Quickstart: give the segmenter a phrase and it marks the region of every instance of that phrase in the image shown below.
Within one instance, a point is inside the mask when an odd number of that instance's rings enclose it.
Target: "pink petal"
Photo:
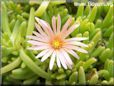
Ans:
[[[70,49],[71,49],[84,53],[89,53],[87,51],[79,47],[71,45],[67,45],[63,47]]]
[[[56,19],[54,15],[52,18],[52,27],[55,34],[56,32]]]
[[[85,44],[77,41],[70,41],[66,43],[69,45],[75,45],[83,47],[87,47],[89,46]]]
[[[50,55],[51,57],[51,53],[52,54],[54,50],[52,49],[50,49],[49,52],[48,52],[43,56],[41,60],[42,62],[46,60]]]
[[[73,50],[69,49],[66,49],[65,47],[66,52],[67,52],[76,58],[79,59],[79,56],[77,54],[77,52],[76,54]]]
[[[57,26],[57,33],[60,33],[61,23],[61,19],[60,15],[58,15]]]
[[[67,69],[67,66],[65,62],[66,62],[65,57],[60,53],[62,52],[59,52],[59,56],[58,56],[61,63],[64,68]]]
[[[80,24],[78,23],[73,25],[68,29],[68,30],[65,35],[65,38],[70,34],[78,27],[79,27]]]
[[[66,31],[68,27],[71,23],[72,22],[72,18],[70,17],[67,21],[62,28],[61,34],[62,32],[63,34],[65,30]]]
[[[56,56],[57,60],[57,65],[60,69],[61,65],[59,57],[58,51],[56,51],[56,54],[57,58]]]
[[[50,48],[49,46],[44,45],[42,46],[34,46],[27,48],[30,50],[42,50]]]
[[[47,53],[50,49],[45,49],[47,50],[44,50],[37,55],[36,58],[37,58],[41,57]]]
[[[54,51],[53,54],[52,54],[49,66],[49,68],[51,71],[54,65],[55,59],[55,57],[56,55]]]

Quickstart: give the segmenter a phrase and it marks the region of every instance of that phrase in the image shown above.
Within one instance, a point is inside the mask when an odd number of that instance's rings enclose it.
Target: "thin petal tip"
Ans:
[[[40,19],[37,17],[35,17],[35,19],[38,23]]]
[[[88,54],[88,51],[86,49],[84,53]]]
[[[80,22],[76,22],[76,27],[79,27],[80,26]]]
[[[42,60],[41,58],[41,62],[44,62],[43,58]]]
[[[39,55],[34,58],[39,58],[40,56]]]

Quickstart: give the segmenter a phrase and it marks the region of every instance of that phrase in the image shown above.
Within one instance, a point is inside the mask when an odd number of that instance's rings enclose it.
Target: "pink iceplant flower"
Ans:
[[[88,53],[87,51],[80,47],[86,47],[88,46],[80,41],[82,41],[88,39],[84,37],[78,37],[68,38],[68,37],[75,29],[79,27],[80,23],[76,22],[73,25],[72,22],[72,18],[70,17],[62,27],[61,29],[61,19],[60,15],[58,15],[57,19],[57,21],[55,16],[52,17],[52,29],[51,27],[47,22],[43,20],[38,18],[39,17],[35,17],[36,23],[35,22],[35,26],[37,30],[38,31],[33,31],[33,34],[35,34],[27,37],[31,40],[28,40],[28,44],[29,43],[33,45],[27,49],[34,50],[38,50],[42,51],[36,56],[36,58],[40,58],[41,56],[41,62],[43,62],[50,57],[49,69],[52,70],[52,69],[54,65],[56,59],[57,66],[60,68],[61,66],[62,65],[64,69],[70,68],[71,70],[73,63],[73,62],[70,57],[69,54],[70,54],[76,58],[79,59],[79,57],[76,52],[76,51],[84,53]]]

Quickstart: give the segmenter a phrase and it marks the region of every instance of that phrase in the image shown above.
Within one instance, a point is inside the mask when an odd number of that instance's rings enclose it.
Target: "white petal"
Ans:
[[[36,16],[35,19],[38,23],[39,19],[38,16],[37,18]]]
[[[68,43],[69,46],[69,44],[74,45],[80,46],[83,47],[87,47],[89,46],[85,44],[77,41],[71,41],[66,43]]]
[[[44,22],[48,25],[46,27],[50,29],[48,29],[52,37],[54,34],[54,33],[49,23],[45,21]]]
[[[51,71],[54,65],[55,59],[55,57],[56,55],[54,51],[51,57],[51,59],[49,64],[49,68]]]
[[[43,36],[48,37],[46,33],[44,32],[40,26],[40,24],[39,26],[36,22],[35,25],[35,26],[39,33]]]
[[[42,62],[46,60],[53,52],[53,49],[51,50],[44,55],[41,60]]]
[[[64,58],[64,60],[66,64],[68,67],[68,68],[72,69],[72,67],[73,63],[69,62],[68,58],[65,58],[67,57],[63,55],[65,54],[61,53]],[[60,52],[62,52],[61,50]],[[70,57],[69,56],[69,58],[70,58]]]
[[[39,25],[40,24],[35,23],[35,26],[37,30],[40,34],[44,32],[43,31]]]
[[[37,33],[39,32],[33,31],[33,34],[37,36],[38,37],[42,37],[41,34]]]
[[[46,26],[46,23],[45,22],[41,22],[43,21],[37,17],[35,17],[36,20],[41,26],[46,33],[46,34],[50,35],[48,30]]]
[[[76,54],[78,53],[76,53],[72,50],[71,49],[67,49],[65,48],[66,51],[73,56],[78,59],[79,59],[79,56]]]
[[[45,25],[47,25],[45,23],[40,21],[39,23],[42,27],[45,32],[50,36],[49,32]]]
[[[47,50],[44,50],[37,55],[36,58],[37,58],[41,57],[47,53],[50,49],[45,49]]]
[[[35,40],[43,42],[48,42],[48,40],[45,40],[41,38],[34,36],[27,36],[27,38],[34,40]]]
[[[48,37],[41,34],[35,31],[33,31],[33,34],[40,38],[42,38],[44,40],[48,40]]]
[[[62,65],[66,70],[67,68],[67,66],[65,62],[66,62],[65,58],[61,53],[60,51],[59,54],[59,59]]]
[[[57,60],[57,65],[60,69],[61,66],[61,63],[60,63],[58,51],[56,51],[56,54],[57,58],[56,56]]]
[[[35,41],[33,40],[28,40],[27,42],[33,45],[49,45],[47,43]]]
[[[63,46],[69,49],[72,49],[83,53],[87,53],[89,52],[79,47],[71,45],[65,45],[67,46]]]
[[[67,53],[66,54],[66,50],[65,52],[62,48],[61,51],[61,52],[64,56],[70,65],[74,64],[73,63],[71,59]]]
[[[46,46],[42,45],[44,46],[34,46],[27,48],[30,50],[42,50],[50,48],[51,47],[44,45]]]
[[[53,32],[50,26],[47,22],[43,20],[38,18],[38,22],[46,33],[49,35],[47,36],[52,36],[53,34]]]
[[[65,57],[64,57],[66,61],[66,64],[69,69],[72,69],[73,64],[69,64],[69,63]]]
[[[81,41],[89,39],[85,37],[73,37],[75,38],[70,38],[65,40],[66,42],[69,41]]]
[[[75,45],[75,50],[76,50],[83,53],[87,53],[89,52],[79,47],[76,47]]]

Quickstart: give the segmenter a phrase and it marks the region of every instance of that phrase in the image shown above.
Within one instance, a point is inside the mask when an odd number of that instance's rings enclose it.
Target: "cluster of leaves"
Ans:
[[[59,85],[63,85],[86,84],[114,84],[114,73],[113,75],[114,69],[113,51],[114,47],[113,45],[114,35],[113,27],[114,16],[113,14],[114,8],[112,5],[102,6],[89,6],[91,5],[83,6],[85,5],[81,4],[78,6],[74,6],[74,4],[62,2],[44,2],[40,3],[32,2],[24,2],[26,3],[19,2],[7,1],[3,1],[1,2],[2,10],[1,8],[2,28],[1,37],[2,37],[1,41],[2,53],[2,59],[1,57],[2,66],[0,70],[1,71],[0,76],[2,76],[2,83],[5,84],[34,84]],[[84,41],[84,43],[88,44],[88,47],[85,49],[88,50],[89,54],[83,54],[78,52],[80,58],[81,59],[77,60],[71,56],[72,60],[74,61],[74,65],[72,70],[68,69],[69,70],[65,70],[62,68],[57,68],[56,64],[55,64],[53,69],[51,72],[48,67],[49,61],[49,59],[44,62],[45,63],[40,62],[40,60],[35,58],[35,55],[39,53],[36,51],[30,51],[26,49],[28,45],[26,41],[27,40],[26,36],[31,34],[34,29],[34,24],[35,22],[34,17],[37,16],[45,20],[51,24],[51,19],[53,15],[57,16],[55,15],[60,14],[62,19],[62,26],[71,15],[74,22],[79,21],[80,23],[80,27],[75,30],[69,37],[88,37],[88,40]],[[71,10],[75,10],[75,13],[71,13],[74,12]]]

